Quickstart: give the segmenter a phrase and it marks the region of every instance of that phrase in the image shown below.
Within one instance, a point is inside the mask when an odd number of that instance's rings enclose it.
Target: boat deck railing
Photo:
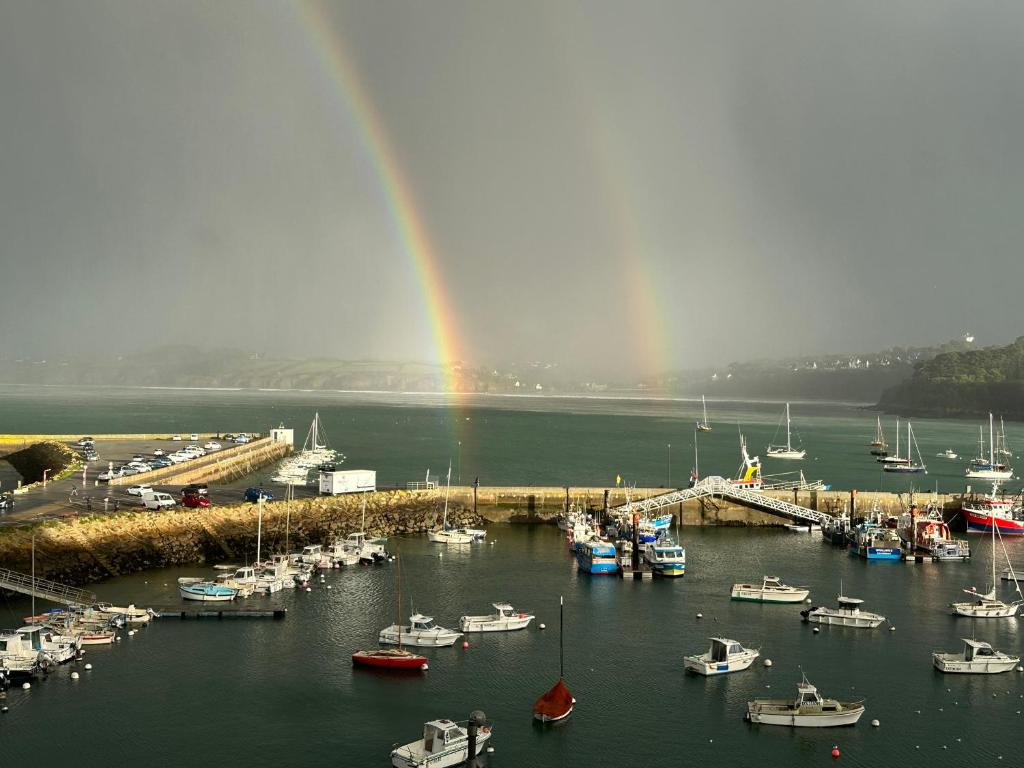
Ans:
[[[698,482],[692,487],[666,493],[618,506],[609,511],[614,515],[620,515],[632,512],[647,513],[687,501],[697,499],[717,496],[784,517],[800,521],[822,524],[830,523],[834,518],[830,515],[782,500],[757,491],[739,488],[734,484],[719,476],[708,476]]]

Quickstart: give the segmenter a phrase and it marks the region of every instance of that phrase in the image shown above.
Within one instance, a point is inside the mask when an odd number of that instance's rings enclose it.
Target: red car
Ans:
[[[211,502],[207,496],[195,494],[184,494],[182,497],[182,505],[191,508],[205,508],[211,506]]]

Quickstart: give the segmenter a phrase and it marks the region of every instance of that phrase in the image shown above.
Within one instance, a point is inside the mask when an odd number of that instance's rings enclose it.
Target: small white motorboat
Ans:
[[[707,676],[722,674],[744,670],[750,667],[759,655],[759,649],[746,649],[737,641],[725,638],[712,637],[709,650],[703,654],[684,657],[684,669],[699,674]]]
[[[428,540],[435,543],[456,544],[468,544],[473,542],[474,538],[471,534],[465,533],[455,529],[442,529],[435,531],[428,531]]]
[[[798,694],[796,700],[758,699],[748,702],[747,719],[753,723],[799,727],[826,727],[854,725],[866,710],[862,701],[845,702],[822,697],[815,686],[811,684],[804,678],[798,685]]]
[[[964,650],[960,653],[933,652],[933,666],[945,673],[990,674],[1009,672],[1020,664],[1020,657],[1010,655],[993,649],[989,643],[964,638]]]
[[[126,621],[131,624],[143,625],[148,623],[152,618],[154,612],[150,609],[143,609],[137,608],[134,604],[130,604],[126,607],[117,607],[104,603],[100,603],[94,606],[94,611],[101,615],[113,617],[114,616],[123,616]]]
[[[463,527],[456,529],[457,531],[471,536],[474,541],[485,541],[487,537],[487,531],[484,529],[480,529]]]
[[[821,530],[821,525],[816,523],[793,523],[791,524],[786,524],[785,527],[788,531],[801,533],[820,532]]]
[[[24,636],[30,648],[38,653],[45,653],[58,664],[64,663],[73,659],[77,656],[82,643],[80,638],[60,635],[51,628],[36,625],[21,627],[16,632]]]
[[[229,602],[237,597],[239,589],[214,582],[199,580],[194,580],[190,577],[181,577],[179,581],[179,592],[182,598],[186,600],[202,602]]]
[[[470,759],[469,746],[468,723],[457,723],[445,718],[424,723],[423,736],[420,740],[395,748],[391,753],[393,768],[446,768],[463,764]],[[483,751],[491,736],[490,728],[486,724],[478,725],[474,757]]]
[[[944,451],[936,454],[936,457],[943,458],[951,460],[955,460],[959,458],[958,454],[951,449],[947,449]]]
[[[643,558],[657,575],[668,577],[676,577],[685,575],[686,557],[685,548],[670,541],[664,540],[645,544],[643,550]]]
[[[837,596],[838,608],[824,607],[814,607],[800,612],[806,622],[860,628],[876,628],[887,620],[883,615],[861,610],[862,599],[845,596],[841,594]]]
[[[493,603],[496,613],[488,615],[472,616],[462,616],[460,620],[460,629],[464,632],[488,632],[511,631],[522,629],[528,626],[530,622],[534,619],[533,615],[516,611],[509,603]]]
[[[761,585],[745,583],[733,585],[731,595],[733,600],[775,603],[800,603],[808,597],[809,589],[805,587],[795,587],[784,584],[779,577],[771,576],[764,576]]]
[[[379,642],[384,644],[429,647],[441,647],[453,645],[462,634],[436,625],[433,618],[417,613],[410,616],[410,625],[392,625],[382,630],[379,634]]]

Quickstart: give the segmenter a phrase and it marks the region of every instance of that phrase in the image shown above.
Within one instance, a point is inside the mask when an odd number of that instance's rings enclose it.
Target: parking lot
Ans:
[[[113,467],[115,471],[131,463],[136,456],[151,460],[158,451],[166,456],[191,445],[203,446],[212,441],[218,443],[222,447],[206,451],[207,455],[237,445],[218,434],[199,434],[196,441],[191,440],[192,435],[184,434],[182,440],[154,439],[132,440],[124,439],[96,440],[92,446],[97,458],[88,462],[82,471],[72,476],[30,490],[14,497],[14,506],[0,515],[0,524],[9,525],[36,519],[45,519],[83,512],[96,513],[121,511],[127,508],[143,508],[142,497],[129,491],[134,485],[146,483],[145,474],[139,475],[139,483],[133,483],[131,475],[126,475],[118,485],[111,485],[98,479]],[[216,485],[209,488],[206,496],[213,505],[236,503],[244,500],[244,487]],[[153,484],[152,489],[172,496],[178,506],[182,501],[182,486]],[[73,441],[67,444],[77,450],[84,448]],[[175,466],[187,467],[189,461],[183,461]],[[8,479],[5,489],[14,484]]]

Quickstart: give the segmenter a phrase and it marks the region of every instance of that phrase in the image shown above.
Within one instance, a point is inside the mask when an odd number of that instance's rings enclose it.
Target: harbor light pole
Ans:
[[[695,453],[694,472],[698,481],[700,479],[699,470],[698,441],[698,433],[695,428],[694,435],[694,455]]]

